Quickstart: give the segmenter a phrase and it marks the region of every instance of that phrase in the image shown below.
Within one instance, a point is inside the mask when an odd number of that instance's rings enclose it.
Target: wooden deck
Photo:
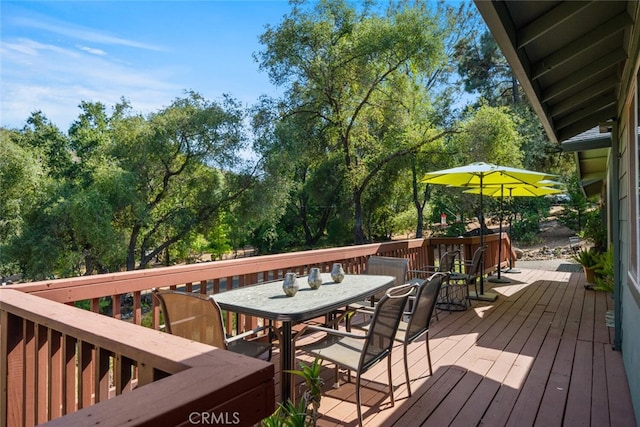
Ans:
[[[606,326],[606,311],[612,309],[613,300],[604,293],[584,289],[584,274],[523,269],[520,274],[503,275],[512,281],[508,284],[486,284],[501,296],[493,303],[474,301],[472,309],[456,313],[441,312],[432,324],[430,341],[434,372],[429,376],[423,339],[413,343],[409,353],[413,395],[409,399],[404,381],[401,348],[393,351],[393,370],[396,403],[392,408],[386,390],[386,363],[380,364],[364,375],[362,394],[364,423],[369,426],[465,426],[478,425],[501,426],[636,426],[621,354],[612,349],[613,329]],[[327,363],[323,371],[325,393],[321,400],[319,426],[357,425],[354,383],[344,383],[338,388],[333,388],[333,366]],[[298,354],[300,360],[311,361],[303,355]]]

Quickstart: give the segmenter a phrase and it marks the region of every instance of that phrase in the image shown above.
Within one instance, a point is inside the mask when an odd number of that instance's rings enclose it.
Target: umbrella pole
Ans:
[[[512,245],[512,222],[514,214],[513,209],[513,203],[512,188],[509,189],[510,195],[510,204],[511,206],[509,220],[509,268],[503,272],[511,274],[521,273],[521,271],[513,267],[512,252],[513,254]]]
[[[482,301],[489,301],[491,302],[497,300],[497,294],[491,293],[485,295],[484,288],[484,254],[480,260],[480,269],[479,273],[480,275],[479,282],[480,280],[480,293],[469,294],[467,298]],[[481,218],[480,231],[480,247],[484,246],[483,228],[484,223],[483,202],[483,196],[482,192],[483,186],[483,175],[482,172],[479,176],[480,180],[480,214]]]
[[[501,278],[501,255],[502,249],[501,251],[502,246],[501,237],[502,233],[503,211],[503,207],[504,185],[501,185],[500,204],[500,212],[499,219],[500,223],[499,225],[498,254],[497,277],[491,277],[487,280],[493,283],[510,283],[510,280]]]

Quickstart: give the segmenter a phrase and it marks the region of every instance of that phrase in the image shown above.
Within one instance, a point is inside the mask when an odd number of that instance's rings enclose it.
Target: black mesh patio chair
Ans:
[[[458,286],[462,294],[458,299],[463,304],[471,306],[471,302],[469,296],[469,289],[472,285],[477,296],[478,292],[477,284],[479,279],[483,273],[481,269],[483,256],[488,246],[483,246],[477,248],[473,255],[471,262],[465,264],[466,272],[462,273],[451,273],[449,280],[450,286]]]
[[[399,325],[395,340],[403,343],[405,376],[409,396],[412,395],[409,376],[408,361],[408,345],[414,342],[424,335],[430,376],[433,375],[432,363],[431,361],[429,341],[429,333],[430,325],[439,295],[441,287],[446,281],[449,273],[443,273],[439,272],[433,274],[429,279],[425,279],[418,285],[414,296],[409,297],[413,301],[411,310],[407,321],[402,320]]]
[[[360,393],[361,376],[372,367],[387,358],[387,364],[389,391],[392,406],[394,406],[394,401],[391,366],[391,353],[394,341],[409,295],[415,292],[415,286],[409,285],[404,285],[399,287],[390,288],[375,306],[372,319],[368,330],[361,334],[312,325],[305,326],[306,330],[296,336],[302,336],[310,332],[320,332],[325,334],[315,342],[297,347],[301,351],[336,365],[336,385],[338,381],[338,368],[348,369],[348,381],[352,370],[356,373],[356,400],[359,425],[363,426]]]

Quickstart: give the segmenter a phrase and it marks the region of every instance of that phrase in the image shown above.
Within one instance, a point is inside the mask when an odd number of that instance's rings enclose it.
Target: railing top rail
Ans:
[[[311,265],[331,262],[337,259],[355,259],[377,253],[381,251],[390,252],[396,250],[420,248],[424,243],[424,238],[372,244],[268,255],[254,257],[149,269],[43,281],[11,285],[12,288],[27,293],[35,293],[60,302],[70,302],[79,300],[145,290],[155,287],[171,286],[180,283],[197,282],[214,278],[228,277],[296,267],[302,265]],[[102,295],[95,295],[95,285],[109,285],[109,293]],[[73,287],[73,297],[58,291]]]
[[[159,288],[187,284],[208,282],[221,279],[231,279],[238,278],[241,285],[256,283],[256,275],[281,271],[294,270],[336,262],[345,262],[353,268],[369,256],[377,254],[387,254],[393,256],[406,256],[420,264],[429,264],[434,262],[434,249],[444,246],[464,247],[466,255],[470,256],[474,249],[480,242],[480,237],[437,237],[425,239],[414,239],[353,246],[287,253],[175,266],[43,281],[11,285],[11,289],[40,296],[53,301],[67,303],[138,292],[145,292],[155,287]],[[499,240],[508,238],[505,233],[500,234],[494,233],[483,237],[485,243],[492,247],[497,247]],[[485,263],[487,269],[491,269],[494,261],[492,257],[490,262]]]

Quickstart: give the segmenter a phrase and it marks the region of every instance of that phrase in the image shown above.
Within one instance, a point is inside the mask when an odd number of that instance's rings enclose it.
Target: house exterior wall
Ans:
[[[617,139],[614,143],[618,155],[610,159],[610,166],[614,166],[611,162],[617,162],[616,167],[612,167],[612,172],[617,173],[617,194],[612,194],[609,200],[618,202],[618,237],[614,236],[613,243],[618,249],[620,287],[618,312],[620,316],[619,326],[620,330],[621,348],[634,408],[636,419],[640,419],[640,328],[637,323],[640,318],[640,280],[638,276],[640,245],[640,230],[638,204],[638,119],[637,78],[634,78],[627,92],[628,97],[624,101],[617,132]]]

